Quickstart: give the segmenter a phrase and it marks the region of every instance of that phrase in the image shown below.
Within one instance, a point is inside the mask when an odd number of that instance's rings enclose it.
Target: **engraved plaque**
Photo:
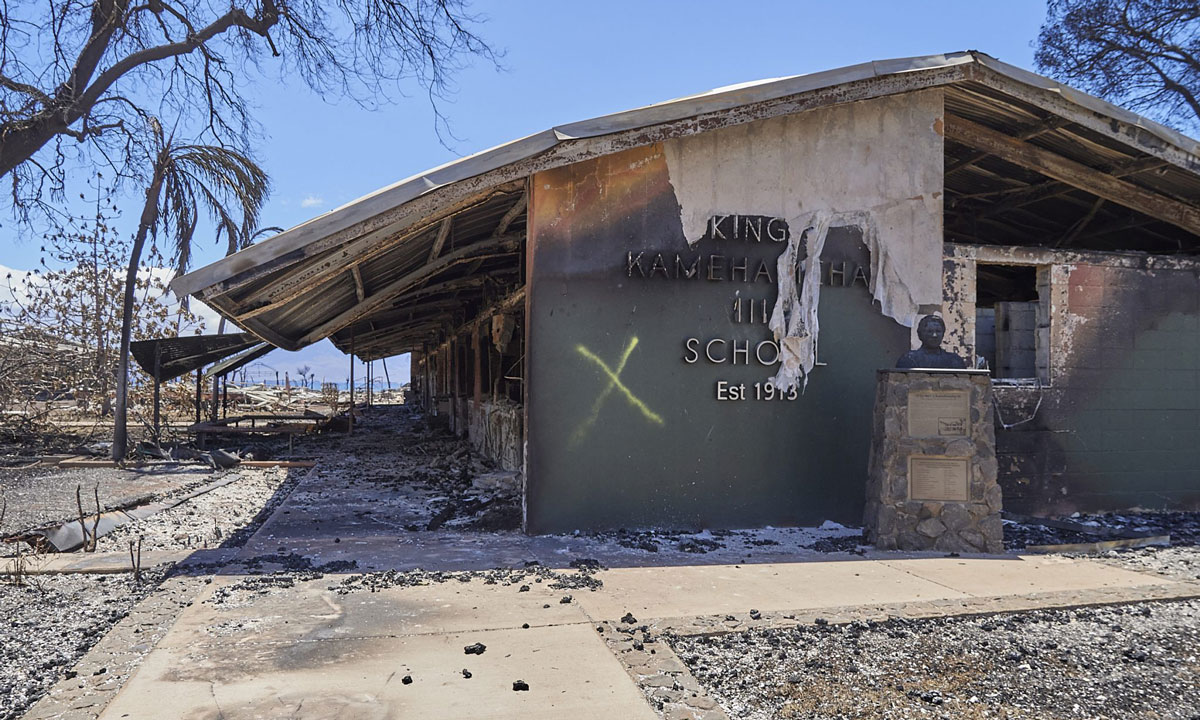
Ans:
[[[939,391],[918,391],[910,392],[908,398],[908,436],[913,437],[950,437],[967,435],[969,418],[969,390],[941,390]]]
[[[909,456],[909,499],[914,500],[964,502],[968,502],[968,459],[939,456]]]

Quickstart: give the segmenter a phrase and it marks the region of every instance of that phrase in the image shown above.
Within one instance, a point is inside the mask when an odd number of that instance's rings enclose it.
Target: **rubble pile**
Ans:
[[[496,482],[498,474],[493,463],[473,452],[467,441],[428,421],[416,408],[407,406],[375,407],[356,420],[352,435],[332,433],[310,438],[294,453],[295,457],[320,459],[322,473],[332,482],[368,486],[372,489],[394,491],[396,497],[388,504],[403,505],[403,512],[393,512],[392,508],[380,507],[373,515],[406,518],[399,529],[410,531],[439,530],[518,531],[521,524],[521,501],[516,477],[510,482]]]
[[[330,590],[342,595],[358,592],[376,592],[395,587],[408,587],[455,582],[469,582],[479,580],[486,584],[509,586],[517,586],[517,592],[529,591],[528,583],[544,583],[552,590],[596,590],[603,586],[603,581],[596,577],[596,573],[605,568],[595,560],[581,558],[571,561],[572,571],[557,571],[546,567],[535,561],[531,561],[521,568],[506,568],[477,571],[458,571],[450,572],[417,570],[405,572],[398,572],[393,570],[355,575],[344,578],[339,584],[330,586]]]
[[[919,718],[1153,718],[1193,720],[1200,705],[1200,655],[1200,600],[1064,610],[1043,610],[981,617],[832,624],[748,631],[729,635],[669,638],[679,657],[731,717],[746,719],[864,717]]]
[[[1024,519],[1020,521],[1009,519],[1004,520],[1005,545],[1008,549],[1019,550],[1032,545],[1052,545],[1095,542],[1104,539],[1126,536],[1170,535],[1172,546],[1192,546],[1200,544],[1200,512],[1160,511],[1142,511],[1136,512],[1094,514],[1075,514],[1062,519],[1080,527],[1076,530],[1039,524],[1036,519]]]

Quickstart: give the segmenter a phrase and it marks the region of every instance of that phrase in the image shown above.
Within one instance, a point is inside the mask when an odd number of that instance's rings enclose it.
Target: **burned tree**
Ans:
[[[494,61],[494,51],[471,30],[478,20],[467,12],[464,0],[334,0],[235,0],[223,6],[197,0],[152,0],[143,4],[120,0],[98,0],[88,3],[51,0],[44,3],[4,4],[0,9],[0,176],[9,176],[14,207],[26,218],[35,210],[57,212],[52,203],[62,199],[72,161],[113,166],[119,177],[138,170],[140,129],[149,115],[179,117],[187,131],[205,143],[230,146],[247,153],[255,128],[251,107],[245,101],[243,67],[297,78],[323,96],[341,94],[369,107],[402,93],[405,83],[416,83],[434,100],[444,94],[449,76],[474,55]]]
[[[201,209],[205,210],[216,224],[238,238],[249,238],[258,226],[258,214],[268,194],[269,186],[266,174],[245,155],[226,147],[180,144],[166,136],[155,121],[151,125],[157,147],[151,178],[145,192],[145,200],[130,256],[124,288],[114,427],[113,456],[115,460],[123,460],[127,450],[128,367],[135,298],[134,287],[141,255],[147,239],[165,234],[180,270],[186,269]]]
[[[13,411],[2,416],[0,435],[24,436],[43,426],[51,430],[61,418],[111,416],[121,327],[120,306],[112,301],[122,294],[132,241],[119,235],[98,207],[96,217],[43,237],[43,266],[33,272],[11,273],[0,279],[0,380],[0,410]],[[159,267],[164,263],[156,248],[144,253],[134,284],[135,307],[130,337],[137,340],[203,332],[204,324],[192,313],[165,300],[168,273]]]
[[[1165,123],[1187,129],[1200,128],[1200,4],[1194,0],[1049,0],[1047,20],[1040,30],[1035,58],[1038,68],[1054,77],[1111,101],[1148,114]]]

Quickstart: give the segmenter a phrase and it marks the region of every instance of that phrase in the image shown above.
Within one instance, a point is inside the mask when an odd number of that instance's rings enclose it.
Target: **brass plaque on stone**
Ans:
[[[964,436],[968,435],[969,411],[969,390],[940,390],[938,391],[911,391],[908,396],[908,437],[943,437]]]
[[[913,500],[949,502],[967,502],[969,498],[968,487],[969,458],[955,458],[940,456],[909,456],[909,498]]]

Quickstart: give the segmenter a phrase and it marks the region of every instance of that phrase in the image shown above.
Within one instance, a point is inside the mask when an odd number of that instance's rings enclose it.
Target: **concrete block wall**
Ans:
[[[995,384],[997,457],[1005,507],[1018,513],[1041,514],[1116,510],[1137,507],[1200,509],[1200,334],[1200,261],[1132,254],[1084,253],[1027,248],[947,245],[947,289],[947,305],[968,292],[974,299],[974,263],[982,262],[1038,265],[1045,318],[1038,330],[1048,350],[1037,357],[1042,386]],[[972,346],[949,348],[961,353],[974,352]],[[974,328],[968,328],[960,336],[974,338]],[[970,275],[970,287],[961,281]]]
[[[1037,378],[1037,320],[1039,303],[1027,302],[998,302],[994,308],[995,376],[1005,378]]]

